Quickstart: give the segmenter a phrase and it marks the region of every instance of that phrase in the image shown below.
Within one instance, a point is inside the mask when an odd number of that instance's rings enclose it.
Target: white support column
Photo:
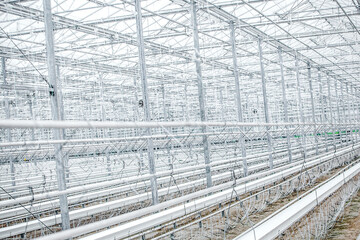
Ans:
[[[348,120],[349,124],[353,123],[352,119],[351,106],[351,102],[349,88],[349,83],[346,83],[346,92],[347,110]],[[353,127],[349,125],[346,129],[347,134],[354,142],[354,135],[352,131],[353,131]]]
[[[28,97],[28,103],[30,116],[31,120],[35,120],[33,112],[33,107],[32,98],[31,94],[26,96]],[[35,141],[35,129],[31,129],[31,137],[32,141]]]
[[[359,123],[358,114],[358,101],[357,92],[357,88],[354,84],[353,87],[353,102],[354,114],[353,112],[354,116],[354,121],[355,123]],[[358,127],[359,126],[356,126],[356,130]],[[357,134],[358,134],[357,130],[356,133]]]
[[[196,14],[197,10],[196,1],[192,0],[190,4],[191,8],[190,10],[193,30],[193,37],[195,56],[195,60],[197,79],[198,92],[200,111],[200,117],[201,121],[207,121],[205,109],[205,101],[203,85],[202,78],[201,64],[199,44],[198,29],[197,18]],[[208,139],[207,135],[203,134],[204,159],[205,158],[206,171],[207,187],[212,187],[212,181],[210,165],[210,152]],[[207,127],[202,127],[202,134],[207,132]]]
[[[297,89],[298,101],[298,105],[300,116],[299,122],[304,123],[305,123],[304,112],[303,104],[302,100],[301,91],[300,79],[299,66],[299,61],[298,56],[296,51],[295,56],[295,63],[296,73]],[[300,139],[301,137],[301,142],[303,150],[303,154],[305,160],[306,158],[306,140],[305,129],[304,131],[305,126],[302,126],[301,129],[302,129]]]
[[[5,103],[4,101],[5,107],[5,111],[6,119],[10,119],[10,114],[11,116],[10,109],[10,105],[8,97],[8,91],[6,88],[4,91],[4,95]],[[3,84],[6,85],[7,85],[7,82],[6,77],[7,79],[6,70],[6,61],[5,57],[2,57],[2,70]],[[12,141],[11,130],[12,129],[7,129],[6,131],[7,137],[7,141],[10,142]]]
[[[165,87],[163,83],[161,86],[162,100],[162,104],[164,120],[165,122],[168,121],[168,114],[166,108],[166,102],[165,91]],[[169,170],[171,170],[173,169],[172,156],[171,149],[170,140],[169,143],[166,145],[167,153],[168,160]]]
[[[285,80],[284,76],[283,65],[282,50],[280,46],[278,49],[279,61],[281,77],[282,95],[284,115],[284,119],[287,124],[289,122],[288,111],[288,106],[286,94]],[[292,155],[290,137],[289,132],[289,128],[290,127],[286,126],[286,132],[287,144],[287,148],[289,161],[291,164],[292,160]]]
[[[60,77],[60,66],[58,65],[56,65],[56,73],[57,89],[57,93],[58,109],[60,120],[65,120],[63,99],[62,88],[62,83]],[[64,135],[65,137],[65,132]]]
[[[270,116],[268,106],[268,101],[267,97],[266,86],[265,71],[263,63],[262,41],[262,39],[260,38],[258,38],[258,46],[260,63],[261,73],[262,85],[263,97],[264,105],[265,119],[266,123],[269,123],[270,121]],[[270,132],[270,127],[267,127],[267,140],[268,144],[269,160],[269,168],[272,169],[273,167],[272,145],[272,140],[269,130]]]
[[[56,65],[56,76],[57,94],[58,110],[59,120],[65,120],[65,116],[63,99],[62,86],[62,82],[60,78],[60,66],[58,65]],[[66,154],[63,154],[63,159],[66,175],[65,174],[66,181],[68,184],[70,175],[69,168],[69,163],[68,165],[69,159],[68,154],[64,153]],[[66,130],[64,129],[60,129],[61,139],[66,139]],[[93,132],[93,128],[91,131]]]
[[[356,114],[357,112],[356,116],[357,122],[360,122],[360,104],[359,97],[360,99],[359,93],[359,89],[357,88],[355,88],[354,91],[356,99]]]
[[[52,118],[54,120],[62,120],[59,114],[58,97],[58,93],[56,73],[55,58],[54,48],[53,31],[53,26],[50,0],[43,0],[44,16],[45,25],[46,43],[47,57],[48,77],[48,81],[50,85],[50,95]],[[64,161],[63,156],[62,149],[62,145],[58,144],[54,144],[55,152],[56,169],[58,189],[62,191],[66,190],[65,171]],[[62,224],[62,229],[65,230],[70,228],[70,223],[67,196],[66,194],[59,195]],[[62,134],[60,129],[53,129],[54,140],[62,140]]]
[[[134,111],[134,119],[137,121],[141,121],[141,118],[139,108],[139,99],[137,83],[137,77],[134,77],[133,80],[134,86],[133,84],[134,88],[134,98],[135,102]],[[137,137],[138,133],[136,130],[136,135]]]
[[[333,106],[332,106],[331,89],[330,78],[328,74],[328,72],[326,76],[327,78],[327,84],[328,100],[328,104],[330,112],[330,119],[329,123],[332,125],[334,122]],[[332,134],[331,134],[333,142],[333,148],[336,149],[336,145],[335,132],[336,129],[332,126],[331,128]]]
[[[235,31],[234,22],[231,21],[230,24],[230,38],[232,49],[233,66],[234,70],[234,75],[236,96],[237,115],[237,119],[239,122],[243,122],[243,117],[241,99],[240,88],[239,75],[237,61],[236,42]],[[248,176],[248,170],[246,156],[246,150],[244,137],[240,134],[239,140],[241,152],[242,153],[243,171],[244,176]],[[243,131],[243,128],[240,128],[241,132]]]
[[[337,111],[337,123],[339,124],[341,123],[341,119],[339,103],[340,100],[339,99],[338,91],[337,80],[335,79],[334,78],[335,90],[336,105]],[[341,129],[342,128],[338,127],[336,128],[336,132],[340,133],[339,134],[339,138],[340,144],[341,147],[343,145],[341,137]]]
[[[307,63],[308,73],[309,89],[310,93],[311,101],[312,119],[314,124],[316,124],[315,106],[313,92],[312,78],[311,73],[311,66],[309,62]],[[314,125],[314,129],[313,133],[315,142],[316,154],[316,156],[319,152],[318,151],[318,138],[316,129],[317,127],[318,126]]]
[[[187,82],[185,82],[184,89],[184,96],[185,104],[185,108],[186,116],[185,114],[186,121],[189,121],[190,119],[189,114],[190,116],[189,112],[189,108],[188,95],[187,86]]]
[[[165,92],[165,88],[164,84],[161,84],[162,101],[163,114],[164,120],[164,121],[168,121],[168,114],[166,108],[166,103]]]
[[[221,115],[221,121],[225,121],[225,116],[224,103],[223,94],[223,90],[220,86],[219,91],[220,99]]]
[[[99,74],[100,88],[101,109],[101,121],[106,121],[105,100],[104,99],[104,85],[103,78],[102,74]],[[110,143],[109,145],[105,150],[106,163],[107,165],[108,176],[111,176],[111,161],[109,151]],[[108,138],[109,136],[109,134],[108,129],[103,129],[103,132],[104,138]]]
[[[340,91],[341,99],[340,97],[341,102],[341,106],[343,117],[343,121],[341,121],[345,124],[348,120],[346,109],[346,107],[344,99],[344,95],[343,82],[340,82]],[[346,127],[344,125],[341,129],[340,135],[344,130],[345,132],[345,141],[349,140],[348,139],[348,135],[346,131]]]
[[[344,83],[342,82],[340,82],[340,87],[341,103],[341,108],[343,111],[343,123],[346,123],[348,120],[347,116],[345,103],[344,98],[344,86],[343,88]]]
[[[8,95],[8,89],[4,90],[4,95],[5,113],[6,119],[10,119],[11,117],[10,105]],[[11,156],[9,160],[11,178],[11,182],[12,186],[15,186],[16,184],[15,173],[15,169],[14,160]],[[6,78],[7,78],[6,71],[6,58],[4,57],[2,57],[2,70],[3,84],[6,85],[8,84]],[[12,140],[11,130],[10,128],[6,130],[6,138],[8,142],[11,142]]]
[[[140,75],[142,86],[144,107],[145,121],[151,121],[150,110],[149,98],[148,91],[148,86],[146,70],[146,65],[144,47],[144,43],[142,21],[141,4],[141,0],[135,0],[136,20],[137,38],[139,57]],[[153,141],[150,137],[147,141],[148,160],[149,168],[149,172],[151,175],[150,180],[152,195],[152,204],[155,205],[159,203],[158,194],[157,184],[157,180],[155,175],[156,171],[154,156],[154,150]],[[151,129],[147,128],[145,133],[149,136],[151,135]]]
[[[352,121],[350,122],[354,123],[358,123],[356,119],[356,112],[355,105],[357,101],[357,99],[355,95],[354,94],[354,86],[352,83],[351,87],[351,91],[352,101],[351,105],[352,107],[352,112],[351,117],[352,115]],[[356,143],[358,141],[357,126],[357,125],[353,127],[352,126],[352,131],[354,131],[355,139]]]
[[[321,124],[325,124],[326,117],[325,110],[324,100],[323,89],[321,74],[320,68],[317,69],[318,73],[318,76],[319,90],[321,110]],[[326,127],[324,130],[324,138],[321,139],[325,139],[325,144],[326,152],[328,152],[328,138],[327,134],[328,130]]]
[[[334,78],[335,95],[336,102],[337,116],[337,123],[339,124],[341,123],[341,119],[340,110],[339,102],[338,89],[337,82]]]

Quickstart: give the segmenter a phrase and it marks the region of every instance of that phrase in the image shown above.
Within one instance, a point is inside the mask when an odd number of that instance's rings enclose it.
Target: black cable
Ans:
[[[42,221],[29,210],[23,205],[20,203],[18,204],[22,207],[35,218],[42,224],[50,231],[52,232],[50,233],[54,233],[55,232],[51,229]],[[11,194],[7,192],[4,188],[0,186],[0,188],[14,200],[16,200]]]
[[[1,26],[0,28],[2,31],[6,36],[14,45],[20,52],[23,56],[32,66],[38,73],[45,82],[47,83],[50,88],[54,88],[53,87],[48,81],[41,73],[36,67],[24,53],[18,46],[11,38],[7,33]]]

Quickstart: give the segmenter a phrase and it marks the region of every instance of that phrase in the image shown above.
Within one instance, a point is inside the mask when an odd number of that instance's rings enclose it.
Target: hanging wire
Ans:
[[[43,80],[45,81],[47,85],[51,88],[53,88],[53,87],[48,81],[45,77],[36,67],[33,63],[28,57],[18,46],[8,34],[1,26],[0,28],[2,31],[6,36],[14,45],[19,51],[23,56],[31,65],[38,73],[42,79]]]
[[[39,217],[38,217],[22,204],[21,203],[17,203],[23,208],[30,214],[35,218],[43,225],[52,233],[54,233],[54,231],[47,226],[43,221],[41,221]],[[15,198],[8,192],[2,187],[0,186],[1,189],[14,200],[16,200],[16,198]],[[33,194],[33,190],[31,189],[32,194]],[[31,203],[31,205],[33,201],[32,199]]]

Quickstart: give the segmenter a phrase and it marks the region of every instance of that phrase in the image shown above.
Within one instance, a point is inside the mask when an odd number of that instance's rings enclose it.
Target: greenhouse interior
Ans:
[[[279,239],[360,239],[360,0],[75,0],[0,0],[0,107],[0,239],[90,239],[236,239],[240,240]]]

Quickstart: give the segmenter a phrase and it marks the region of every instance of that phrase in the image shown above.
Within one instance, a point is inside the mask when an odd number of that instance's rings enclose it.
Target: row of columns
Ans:
[[[54,50],[53,27],[50,0],[43,0],[47,53],[48,79],[50,86],[50,95],[52,115],[52,120],[59,120],[63,119],[63,114],[58,104],[62,105],[61,90],[57,85],[57,76],[60,73],[56,71]],[[145,55],[141,8],[140,0],[135,0],[136,22],[139,62],[139,70],[143,96],[145,121],[151,121]],[[195,56],[195,67],[197,78],[198,97],[200,114],[201,121],[205,122],[207,119],[205,108],[205,99],[202,75],[197,16],[197,6],[195,1],[191,0],[190,10],[193,34],[193,40]],[[235,94],[237,114],[237,121],[242,122],[243,118],[239,77],[236,48],[236,42],[234,22],[230,22],[230,43],[232,50],[234,81],[235,79]],[[150,176],[150,181],[152,196],[152,204],[159,204],[153,141],[148,137],[147,144],[148,161]],[[66,162],[63,156],[61,145],[54,144],[55,152],[57,180],[59,191],[66,190],[65,173]],[[265,118],[266,123],[270,122],[270,115],[268,103],[266,81],[262,48],[262,40],[259,36],[258,43],[263,98]],[[205,133],[208,131],[207,127],[202,127],[203,139],[203,145],[205,168],[205,172],[207,183],[207,187],[211,187],[212,183],[210,163],[210,146],[208,138]],[[289,121],[282,54],[282,50],[280,47],[278,51],[281,79],[282,97],[285,122]],[[60,195],[60,204],[62,223],[62,228],[66,229],[70,228],[70,224],[67,197],[66,195]],[[300,122],[305,123],[302,99],[300,88],[299,61],[296,54],[295,59],[297,90],[299,104]],[[315,124],[315,107],[311,71],[311,67],[308,62],[308,77],[311,101],[312,119]],[[248,174],[245,143],[244,137],[240,135],[239,142],[242,154],[244,177]],[[273,155],[272,138],[268,128],[267,135],[269,158],[269,168],[273,169]],[[290,163],[292,161],[291,142],[288,128],[286,128],[287,148]],[[64,138],[64,132],[54,129],[54,139],[59,140]],[[328,99],[331,107],[331,98],[330,79],[327,74]],[[306,157],[306,140],[304,130],[303,131],[302,143],[304,150],[304,157]],[[318,153],[318,138],[315,130],[314,135],[316,147],[316,153]],[[340,122],[340,115],[339,104],[337,100],[337,110],[338,122]],[[330,106],[330,123],[333,123],[333,110]],[[322,95],[321,75],[319,73],[320,94]],[[2,68],[4,74],[5,72],[5,60],[2,58]],[[321,119],[325,121],[325,113],[322,109]],[[151,137],[151,130],[147,128],[146,134]],[[338,100],[337,85],[335,80],[336,98]],[[341,95],[343,98],[343,84],[341,84]],[[321,98],[321,106],[324,110],[324,104]],[[11,141],[11,134],[8,133],[8,140]],[[4,85],[6,82],[6,77],[3,73],[4,79]],[[6,112],[10,111],[7,103]],[[353,88],[351,88],[351,94],[353,94]],[[7,113],[7,117],[10,117],[10,113]],[[103,110],[103,120],[105,119]],[[348,94],[348,85],[346,88]],[[350,112],[350,104],[348,108]]]
[[[197,16],[197,6],[196,1],[192,0],[190,6],[191,21],[193,33],[193,40],[195,57],[194,61],[195,65],[197,83],[200,118],[204,123],[207,119],[205,108],[205,100],[201,64],[201,59],[199,43]],[[138,44],[139,56],[140,76],[142,87],[144,102],[145,120],[150,122],[150,112],[149,108],[145,60],[143,33],[142,24],[140,0],[135,0],[135,6],[137,15],[136,20]],[[234,21],[229,23],[230,31],[230,44],[232,49],[233,69],[235,84],[235,94],[237,114],[237,118],[239,122],[243,122],[241,96],[237,59]],[[259,36],[258,41],[258,45],[261,75],[265,119],[266,123],[271,122],[267,96],[267,92],[265,72],[263,60],[262,45],[262,40]],[[205,171],[207,182],[207,187],[211,187],[212,183],[210,163],[210,147],[208,139],[206,135],[207,127],[202,127],[203,139],[204,162],[206,167]],[[281,79],[282,97],[285,123],[289,121],[286,91],[284,73],[284,68],[282,56],[282,50],[280,47],[278,51]],[[296,53],[295,57],[296,79],[298,91],[297,92],[299,104],[300,122],[305,123],[301,91],[299,69],[299,60]],[[316,124],[315,104],[313,90],[313,83],[311,73],[311,66],[308,62],[308,79],[310,92],[312,119],[314,124]],[[151,138],[148,143],[148,158],[150,175],[154,176],[156,168]],[[242,154],[244,177],[248,174],[246,158],[245,139],[240,135],[239,142]],[[267,135],[269,158],[269,168],[273,169],[273,154],[272,138],[268,127]],[[153,204],[159,203],[157,193],[156,176],[151,179],[152,198]],[[290,135],[288,127],[286,129],[287,147],[289,162],[292,162],[292,157]],[[302,129],[302,142],[304,157],[306,157],[306,135],[304,129]],[[319,143],[316,128],[313,133],[316,147],[316,154],[318,154]],[[320,101],[322,109],[321,120],[325,120],[324,104],[322,98]],[[320,69],[319,70],[318,78],[320,89],[320,95],[323,96],[322,89]],[[330,89],[329,78],[327,75],[328,85],[328,94],[330,94]],[[330,107],[331,115],[331,124],[333,119],[332,107]],[[151,134],[149,129],[147,134]]]
[[[191,0],[191,8],[193,31],[195,58],[200,108],[200,116],[202,121],[206,120],[204,113],[204,108],[201,69],[198,39],[198,33],[196,15],[196,2]],[[240,89],[238,67],[237,60],[235,30],[234,22],[229,22],[230,32],[230,44],[232,49],[233,69],[235,84],[235,94],[237,114],[237,118],[239,122],[243,121]],[[265,119],[266,124],[267,123],[271,122],[267,96],[267,90],[263,56],[262,49],[262,40],[259,36],[258,41],[258,46],[261,78]],[[313,78],[311,75],[311,65],[308,61],[307,65],[308,73],[307,78],[309,86],[312,120],[314,124],[314,129],[313,134],[316,154],[319,154],[319,141],[318,137],[315,105],[313,83]],[[281,79],[282,96],[284,116],[284,121],[289,123],[287,98],[286,93],[282,50],[279,46],[278,51]],[[299,68],[299,60],[296,52],[295,56],[296,78],[298,93],[300,120],[303,124],[305,121],[301,92]],[[318,72],[318,77],[320,100],[321,113],[320,116],[321,121],[324,122],[326,118],[321,75],[321,70],[317,68]],[[247,168],[245,143],[243,140],[243,136],[240,136],[239,141],[242,153],[244,176],[246,176],[248,172]],[[268,127],[267,131],[267,135],[269,158],[269,168],[273,169],[273,160],[272,151],[273,153],[272,138]],[[287,147],[289,162],[292,162],[292,157],[290,135],[288,127],[286,127]],[[330,100],[330,78],[327,73],[329,104],[331,119],[330,124],[333,120],[332,106]],[[302,132],[302,142],[304,157],[306,157],[306,135],[303,127]],[[207,166],[210,162],[207,154],[205,154],[205,163]],[[337,101],[338,117],[338,123],[340,123],[340,116],[339,107]],[[343,85],[341,82],[341,97],[343,100]],[[348,101],[348,111],[350,111],[350,101]],[[348,85],[346,85],[347,92],[349,96]],[[208,143],[205,151],[209,151]],[[335,91],[337,95],[337,89],[335,84]],[[212,176],[207,176],[208,181]],[[205,174],[209,174],[208,168]],[[346,116],[345,109],[344,107],[344,116]],[[325,132],[325,139],[327,139],[327,135]],[[328,147],[326,144],[326,151],[328,151]],[[207,186],[211,186],[210,182]]]

